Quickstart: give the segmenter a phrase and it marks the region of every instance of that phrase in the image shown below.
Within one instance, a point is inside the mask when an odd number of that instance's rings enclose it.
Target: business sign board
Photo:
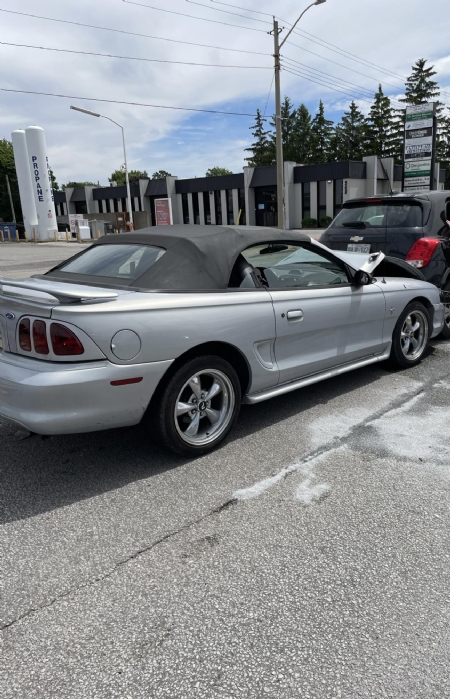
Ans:
[[[172,209],[171,201],[168,197],[163,199],[155,199],[155,210],[156,226],[164,226],[173,225]]]
[[[403,188],[405,192],[421,191],[433,189],[434,184],[433,179],[435,157],[436,135],[436,103],[427,103],[420,105],[411,105],[406,107],[405,124],[404,153]]]
[[[84,219],[84,215],[82,214],[70,214],[69,218],[69,222],[70,228],[71,233],[76,233],[77,231],[77,223],[78,221],[78,226],[82,225],[81,223]]]

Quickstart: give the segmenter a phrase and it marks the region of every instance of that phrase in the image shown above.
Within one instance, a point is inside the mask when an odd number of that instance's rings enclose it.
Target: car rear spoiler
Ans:
[[[0,296],[16,297],[21,295],[4,288],[7,287],[35,291],[47,294],[55,298],[60,304],[85,303],[94,303],[111,301],[117,299],[118,293],[108,290],[74,284],[43,280],[34,278],[24,279],[8,279],[0,276]]]

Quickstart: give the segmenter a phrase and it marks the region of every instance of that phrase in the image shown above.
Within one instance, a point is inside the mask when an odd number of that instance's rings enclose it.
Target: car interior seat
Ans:
[[[255,269],[244,257],[242,254],[239,254],[233,267],[230,278],[229,284],[229,288],[252,287],[256,286],[253,276]]]

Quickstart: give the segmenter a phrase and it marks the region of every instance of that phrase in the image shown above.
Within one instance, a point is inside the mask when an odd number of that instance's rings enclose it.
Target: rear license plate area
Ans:
[[[348,244],[347,247],[347,252],[366,253],[364,254],[370,253],[370,244]]]

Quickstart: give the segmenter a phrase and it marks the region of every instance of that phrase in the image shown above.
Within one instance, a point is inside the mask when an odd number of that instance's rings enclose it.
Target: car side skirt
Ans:
[[[274,397],[286,394],[290,392],[348,372],[366,366],[389,359],[391,351],[391,342],[387,350],[381,355],[375,355],[350,363],[343,364],[328,370],[299,379],[267,390],[252,394],[248,394],[243,397],[242,403],[247,404],[256,404]]]

